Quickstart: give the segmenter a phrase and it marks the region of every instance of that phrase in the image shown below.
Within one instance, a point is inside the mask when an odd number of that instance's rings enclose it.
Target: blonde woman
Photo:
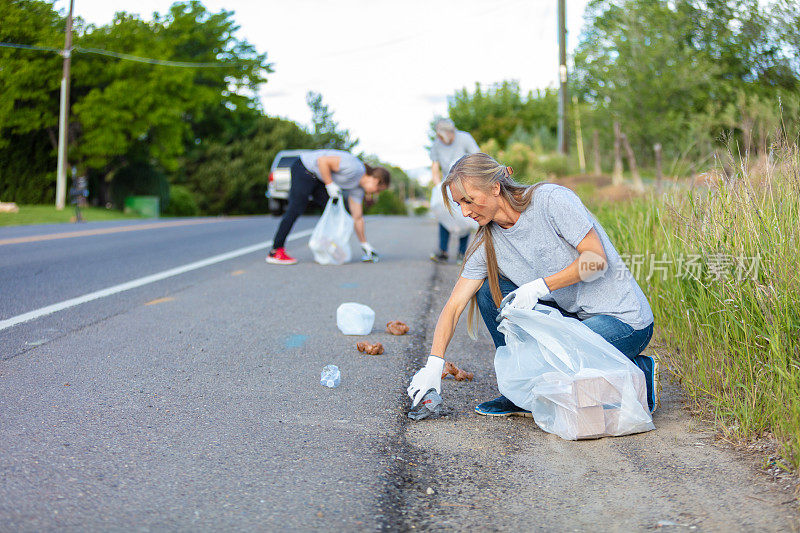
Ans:
[[[651,411],[655,408],[655,360],[640,354],[649,343],[653,330],[653,314],[645,296],[599,223],[571,190],[554,184],[520,185],[510,178],[511,171],[483,152],[462,157],[456,162],[441,186],[443,195],[449,189],[463,216],[473,218],[480,226],[473,244],[469,248],[458,280],[438,319],[429,358],[425,366],[415,374],[407,391],[415,406],[430,388],[441,392],[441,377],[445,352],[463,310],[469,305],[469,334],[475,336],[474,313],[476,306],[497,348],[504,345],[506,339],[498,332],[496,320],[503,305],[531,309],[538,303],[555,307],[563,314],[580,320],[631,359],[645,373],[648,403]],[[493,416],[531,416],[530,412],[501,397],[477,405],[476,413]]]

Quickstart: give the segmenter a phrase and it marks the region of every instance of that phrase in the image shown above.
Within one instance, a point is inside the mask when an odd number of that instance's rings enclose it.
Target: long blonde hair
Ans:
[[[446,178],[441,184],[443,203],[450,209],[447,191],[450,186],[459,191],[463,198],[472,202],[464,186],[464,181],[468,180],[471,185],[487,193],[491,192],[496,183],[500,185],[500,194],[516,212],[522,213],[529,207],[535,189],[544,183],[529,186],[523,185],[513,180],[510,176],[514,171],[510,168],[502,165],[486,153],[476,153],[461,157],[451,168]],[[499,270],[491,230],[495,222],[491,221],[480,227],[466,253],[462,266],[462,271],[470,256],[483,246],[485,251],[487,270],[487,278],[494,303],[498,308],[503,297],[499,285]],[[477,328],[477,294],[471,297],[468,314],[468,333],[475,340]]]

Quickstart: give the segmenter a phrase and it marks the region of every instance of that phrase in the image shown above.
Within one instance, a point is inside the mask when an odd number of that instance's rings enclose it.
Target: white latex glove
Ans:
[[[332,182],[331,183],[325,184],[326,189],[330,198],[334,198],[340,195],[341,193],[341,189],[336,183]]]
[[[443,358],[436,356],[430,355],[425,366],[414,375],[408,388],[407,392],[412,401],[412,407],[415,407],[417,404],[430,389],[435,389],[437,393],[441,393],[441,378],[445,362]]]
[[[551,293],[542,277],[530,282],[522,285],[507,295],[501,302],[501,309],[505,307],[523,309],[533,309],[540,299]]]

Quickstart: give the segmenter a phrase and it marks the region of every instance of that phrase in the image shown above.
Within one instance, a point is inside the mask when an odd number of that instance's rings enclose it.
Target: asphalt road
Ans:
[[[738,529],[774,531],[797,528],[796,504],[748,460],[715,443],[709,430],[682,411],[679,392],[668,386],[664,404],[654,419],[658,430],[642,435],[575,443],[541,432],[530,419],[498,419],[475,416],[473,404],[496,395],[489,338],[470,341],[461,324],[448,357],[477,374],[474,383],[445,382],[446,417],[414,424],[405,417],[407,380],[427,353],[436,317],[458,272],[456,265],[436,266],[426,258],[435,243],[435,224],[425,219],[375,217],[367,222],[369,240],[381,253],[381,263],[325,267],[314,264],[304,238],[287,246],[302,262],[294,267],[266,265],[262,249],[0,330],[0,531],[204,530],[401,530],[420,529],[531,530],[640,530],[653,528],[719,531]],[[5,240],[74,231],[76,226],[0,228],[0,321],[58,302],[272,239],[277,219],[255,217],[9,244]],[[377,312],[372,339],[387,347],[382,356],[366,356],[355,351],[356,338],[342,335],[335,326],[336,307],[347,300],[367,304]],[[342,384],[334,390],[319,385],[320,368],[332,362],[342,370]],[[383,323],[397,318],[411,325],[411,334],[397,338],[383,331]],[[147,224],[139,221],[78,226],[80,230]],[[314,218],[303,218],[294,232],[313,227]]]

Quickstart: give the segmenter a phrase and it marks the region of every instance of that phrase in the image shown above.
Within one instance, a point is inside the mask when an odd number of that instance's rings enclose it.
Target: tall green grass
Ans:
[[[0,226],[8,226],[38,224],[51,224],[72,222],[75,215],[74,206],[69,206],[62,210],[58,210],[52,205],[19,205],[19,213],[0,213]],[[97,221],[142,218],[138,215],[131,215],[125,214],[120,211],[95,207],[80,208],[82,216],[85,221]]]
[[[782,443],[784,461],[796,470],[800,465],[800,206],[800,156],[797,145],[775,149],[773,158],[754,167],[747,162],[731,162],[728,172],[719,172],[720,182],[709,188],[690,188],[617,204],[589,203],[648,296],[656,318],[656,352],[686,389],[695,408],[711,415],[728,439],[744,440],[770,432]]]

